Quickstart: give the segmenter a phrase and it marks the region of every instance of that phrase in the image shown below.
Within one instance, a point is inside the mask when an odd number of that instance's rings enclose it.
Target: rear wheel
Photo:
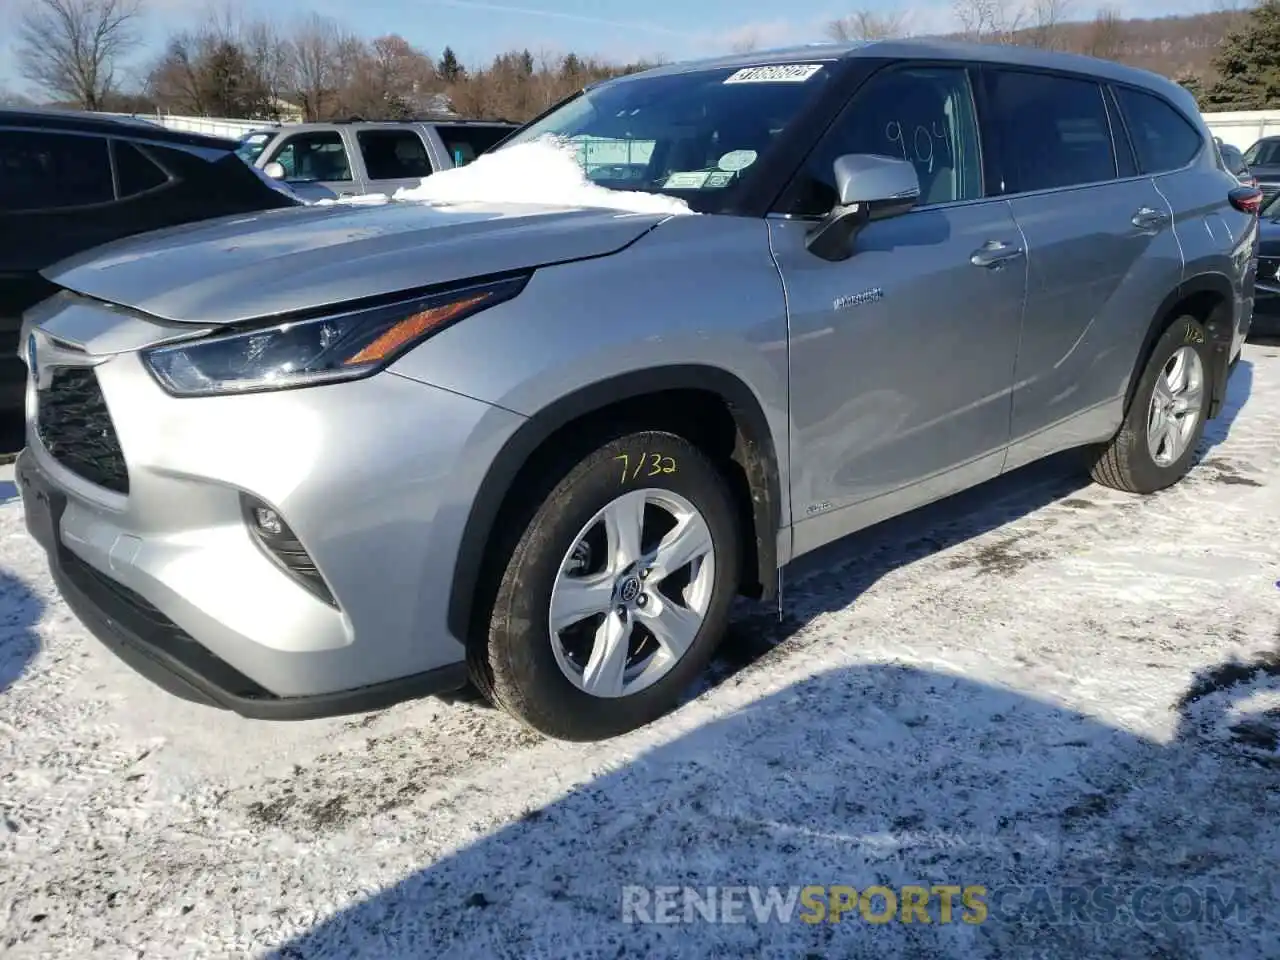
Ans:
[[[1110,487],[1136,493],[1150,494],[1178,482],[1189,470],[1204,433],[1209,401],[1210,357],[1205,329],[1194,317],[1184,316],[1175,321],[1158,341],[1141,378],[1121,430],[1105,448],[1091,470],[1093,480]]]
[[[532,518],[512,554],[498,586],[482,662],[472,662],[478,683],[499,705],[541,733],[566,740],[598,740],[642,726],[673,708],[708,662],[724,631],[738,579],[740,546],[732,496],[719,472],[703,453],[680,436],[647,431],[612,440],[563,470],[563,475]]]

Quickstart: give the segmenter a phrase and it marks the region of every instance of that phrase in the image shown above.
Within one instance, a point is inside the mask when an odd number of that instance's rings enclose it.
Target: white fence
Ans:
[[[234,139],[238,139],[246,133],[279,125],[272,121],[258,121],[222,118],[183,116],[164,114],[107,114],[111,116],[124,116],[152,122],[171,129]]]
[[[1262,111],[1248,111],[1209,113],[1202,114],[1212,132],[1225,143],[1245,150],[1261,137],[1271,135],[1280,135],[1280,110],[1264,110]]]

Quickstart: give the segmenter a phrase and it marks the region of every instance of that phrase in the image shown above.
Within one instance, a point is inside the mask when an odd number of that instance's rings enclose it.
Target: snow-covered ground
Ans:
[[[496,712],[471,704],[414,703],[369,716],[293,725],[259,724],[171,699],[120,665],[81,629],[53,594],[39,554],[24,532],[9,473],[0,481],[0,950],[7,957],[671,957],[1265,958],[1278,955],[1280,691],[1280,348],[1249,346],[1234,379],[1228,412],[1211,426],[1202,461],[1180,486],[1152,498],[1133,498],[1036,469],[855,539],[791,582],[791,620],[745,616],[709,688],[660,724],[615,741],[589,746],[541,741]],[[623,887],[846,884],[860,890],[874,883],[973,886],[1019,888],[981,924],[931,922],[869,924],[855,912],[837,923],[745,923],[624,924]],[[1028,889],[1096,891],[1113,886],[1120,908],[1115,923],[1063,923],[1029,908]],[[1228,921],[1126,923],[1132,885],[1150,883],[1149,911],[1212,896],[1244,907]]]

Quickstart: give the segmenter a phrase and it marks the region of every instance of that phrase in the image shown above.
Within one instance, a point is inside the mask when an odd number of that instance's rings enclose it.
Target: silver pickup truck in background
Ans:
[[[299,197],[310,201],[376,194],[392,195],[399,188],[417,186],[423,178],[435,172],[467,164],[506,138],[519,125],[504,121],[444,119],[413,121],[341,121],[289,124],[251,132],[240,140],[239,155],[268,176],[286,183]]]

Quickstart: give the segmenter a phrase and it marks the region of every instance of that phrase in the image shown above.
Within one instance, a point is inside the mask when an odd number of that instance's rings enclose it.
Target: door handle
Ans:
[[[1132,225],[1141,229],[1156,229],[1168,222],[1169,216],[1165,213],[1145,206],[1138,209],[1131,218]]]
[[[970,262],[976,266],[992,269],[1001,267],[1006,262],[1023,256],[1024,251],[1020,246],[995,240],[987,242],[971,255]]]

